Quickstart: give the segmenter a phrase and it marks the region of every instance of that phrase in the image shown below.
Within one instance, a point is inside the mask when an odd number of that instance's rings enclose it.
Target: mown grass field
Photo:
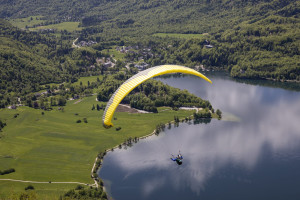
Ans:
[[[174,38],[187,39],[197,38],[201,38],[205,37],[205,34],[185,34],[169,33],[155,33],[157,34],[153,34],[153,36],[165,38],[163,37],[170,37]]]
[[[39,26],[35,28],[30,28],[31,31],[35,31],[41,29],[55,29],[59,31],[64,30],[68,30],[66,31],[72,32],[78,30],[78,31],[82,29],[81,27],[77,27],[79,26],[79,22],[64,22],[57,24],[53,24],[45,26]]]
[[[56,24],[52,24],[45,26],[38,26],[34,28],[33,27],[34,25],[38,25],[46,21],[47,20],[40,20],[44,17],[42,16],[30,16],[30,17],[14,19],[9,20],[9,21],[12,25],[17,27],[20,28],[24,28],[28,27],[30,31],[37,31],[41,29],[55,29],[59,31],[64,30],[66,30],[70,32],[77,31],[79,31],[83,28],[79,27],[79,22],[64,22]]]
[[[45,22],[45,20],[41,20],[41,18],[44,16],[30,16],[30,17],[14,19],[9,20],[10,23],[14,26],[15,26],[19,28],[25,28],[26,26],[31,27],[35,25],[37,25],[43,22]]]
[[[57,108],[51,111],[43,111],[45,115],[41,115],[42,111],[26,107],[20,107],[16,110],[4,109],[0,110],[0,119],[6,122],[7,126],[0,133],[1,137],[0,142],[0,170],[4,170],[10,168],[14,168],[16,172],[0,176],[0,179],[15,179],[35,181],[59,181],[63,182],[67,181],[74,182],[93,183],[90,175],[93,164],[97,154],[113,147],[123,142],[126,138],[143,136],[152,132],[158,123],[166,123],[174,119],[174,115],[181,117],[189,116],[193,112],[180,110],[180,111],[167,110],[163,112],[155,114],[134,114],[117,112],[114,116],[118,119],[113,121],[116,126],[110,129],[106,129],[102,127],[102,117],[103,111],[91,110],[93,104],[102,103],[96,101],[96,96],[83,98],[81,102],[74,104],[77,100],[69,101],[65,107],[63,112],[58,110]],[[77,186],[73,184],[32,184],[34,187],[39,199],[58,199],[60,195],[72,188]],[[0,181],[0,199],[8,199],[12,196],[24,192],[24,188],[30,183],[21,183],[5,181]],[[115,127],[123,127],[120,131],[116,131]],[[83,118],[87,118],[88,123],[83,122]],[[82,120],[81,124],[76,122],[78,119]],[[14,119],[16,113],[20,114]]]

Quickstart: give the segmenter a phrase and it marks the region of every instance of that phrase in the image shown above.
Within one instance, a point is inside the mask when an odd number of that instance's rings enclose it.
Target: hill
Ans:
[[[39,88],[39,85],[51,82],[57,82],[62,81],[60,77],[53,61],[47,58],[47,52],[54,48],[55,42],[47,39],[37,34],[25,32],[13,27],[5,21],[0,19],[0,64],[1,68],[0,73],[1,78],[0,85],[0,89],[2,98],[8,93],[16,93],[25,94]]]
[[[109,1],[103,0],[99,1],[93,0],[87,0],[81,1],[75,0],[65,1],[53,0],[50,4],[48,0],[41,0],[37,5],[35,0],[15,0],[13,1],[2,1],[1,5],[0,14],[0,18],[17,18],[38,15],[43,15],[46,19],[55,21],[81,21],[83,26],[99,25],[104,26],[106,30],[116,32],[116,30],[121,29],[126,32],[131,31],[131,35],[136,32],[140,34],[151,34],[155,32],[199,33],[219,31],[227,29],[249,19],[254,20],[268,16],[272,14],[279,14],[290,17],[299,13],[299,3],[295,0],[277,0],[273,1],[267,0],[258,1],[254,0],[180,0],[143,0],[139,1],[133,0],[115,0]]]
[[[99,51],[85,48],[75,49],[71,46],[71,39],[65,36],[69,34],[67,31],[61,31],[60,38],[52,34],[43,34],[36,32],[31,32],[14,27],[9,23],[6,20],[0,19],[0,78],[1,76],[0,85],[0,108],[4,108],[5,106],[17,103],[17,98],[22,97],[25,101],[25,96],[30,93],[39,91],[45,88],[42,85],[53,83],[74,82],[79,78],[77,77],[95,74],[99,74],[100,68],[95,68],[91,69],[88,67],[95,63],[96,57],[101,57],[102,55]]]
[[[278,80],[299,80],[299,70],[300,66],[299,59],[299,37],[300,33],[299,24],[300,2],[295,0],[264,0],[260,1],[252,0],[157,0],[119,0],[105,1],[88,0],[80,1],[76,0],[64,1],[52,0],[54,1],[42,0],[37,5],[34,0],[1,1],[0,18],[16,18],[42,15],[43,24],[45,25],[67,21],[78,21],[83,29],[80,39],[91,39],[99,41],[109,41],[111,45],[126,41],[128,45],[134,43],[143,43],[147,45],[154,41],[159,44],[164,42],[154,38],[158,33],[191,34],[209,34],[208,40],[215,47],[209,51],[199,47],[194,48],[196,44],[204,44],[200,37],[196,42],[179,43],[186,45],[184,49],[176,50],[180,56],[174,55],[174,50],[164,52],[166,59],[148,61],[157,64],[168,62],[186,64],[190,66],[203,64],[205,68],[215,67],[230,70],[233,77],[256,78],[264,78]],[[188,36],[180,40],[194,40]],[[187,49],[194,49],[187,54]],[[165,49],[169,44],[160,47]],[[168,54],[173,54],[170,60]]]

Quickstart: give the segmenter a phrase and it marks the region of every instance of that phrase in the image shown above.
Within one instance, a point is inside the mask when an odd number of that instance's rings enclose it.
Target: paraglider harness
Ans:
[[[180,165],[182,164],[182,161],[183,157],[180,152],[179,150],[179,155],[178,153],[177,157],[175,157],[172,155],[171,159],[172,161],[176,161],[177,164]]]

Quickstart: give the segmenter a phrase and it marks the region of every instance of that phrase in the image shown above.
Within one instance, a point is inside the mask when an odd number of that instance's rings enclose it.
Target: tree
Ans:
[[[32,102],[29,98],[28,100],[27,98],[26,103],[28,107],[32,107]]]
[[[223,118],[222,117],[222,112],[218,109],[217,108],[216,114],[217,114],[219,119]]]
[[[62,97],[61,96],[58,100],[58,105],[61,106],[65,106],[66,104],[66,99]]]
[[[88,123],[87,118],[83,118],[84,123]]]
[[[34,107],[35,109],[39,108],[38,102],[36,101],[34,101],[33,105],[33,109]]]
[[[75,189],[76,190],[80,190],[84,188],[82,185],[77,185]]]
[[[5,127],[6,125],[6,123],[3,123],[0,119],[0,132],[1,130],[1,129]]]
[[[50,98],[51,106],[56,106],[57,105],[56,102],[56,98],[54,97],[52,97]]]
[[[30,185],[29,184],[26,188],[25,186],[25,190],[34,190],[34,186]]]

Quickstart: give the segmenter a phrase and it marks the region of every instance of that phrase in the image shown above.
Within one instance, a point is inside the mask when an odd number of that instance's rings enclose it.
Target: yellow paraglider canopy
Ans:
[[[163,66],[158,66],[150,68],[139,73],[133,76],[125,82],[117,89],[108,102],[105,109],[103,116],[103,126],[106,128],[112,127],[113,125],[111,121],[114,113],[117,107],[124,97],[129,94],[132,90],[142,83],[151,78],[157,76],[170,73],[183,73],[195,75],[202,78],[207,81],[211,83],[213,83],[207,77],[200,73],[190,68],[182,66],[174,65],[161,65]]]

